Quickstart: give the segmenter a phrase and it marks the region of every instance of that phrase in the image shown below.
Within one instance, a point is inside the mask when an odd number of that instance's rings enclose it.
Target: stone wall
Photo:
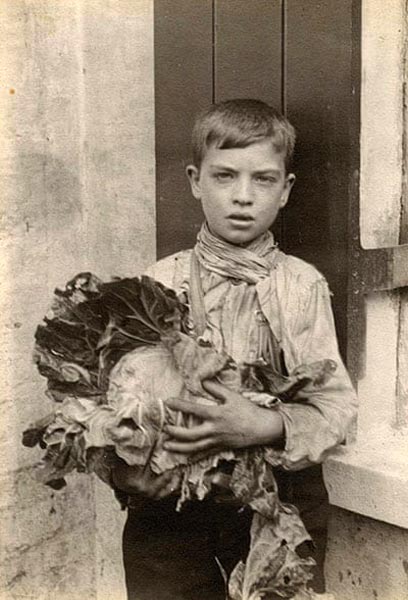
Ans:
[[[384,522],[375,520],[334,507],[331,522],[331,529],[327,549],[327,560],[326,564],[329,577],[327,584],[331,590],[336,590],[336,600],[406,600],[408,593],[407,579],[408,575],[408,537],[405,530]]]
[[[365,297],[366,335],[364,357],[364,370],[358,383],[359,411],[356,443],[328,461],[324,468],[330,502],[336,506],[331,515],[326,565],[326,578],[329,589],[340,600],[404,600],[408,595],[408,287],[373,293]],[[362,0],[361,158],[360,213],[361,243],[364,248],[394,247],[408,242],[407,144],[408,134],[407,108],[408,6],[405,0],[395,0],[385,3],[381,0]]]
[[[153,0],[8,0],[0,3],[0,115],[1,189],[2,193],[1,248],[1,356],[2,360],[0,446],[1,599],[24,598],[36,600],[118,599],[123,597],[120,538],[123,517],[109,489],[88,476],[72,476],[66,489],[56,493],[32,480],[29,470],[41,453],[21,447],[21,431],[33,420],[46,414],[50,405],[44,397],[44,384],[31,361],[34,330],[46,311],[54,287],[61,286],[78,271],[91,270],[102,277],[134,275],[155,259],[155,238],[153,34]]]

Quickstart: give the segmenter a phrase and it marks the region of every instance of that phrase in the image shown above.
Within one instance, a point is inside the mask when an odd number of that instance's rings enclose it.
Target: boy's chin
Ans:
[[[256,239],[266,232],[262,232],[256,235],[245,234],[236,232],[238,233],[224,235],[216,234],[216,236],[223,241],[232,245],[243,247],[247,246]]]
[[[269,228],[263,228],[259,231],[260,228],[255,228],[249,227],[245,228],[231,227],[220,227],[212,226],[207,220],[207,225],[213,236],[229,244],[237,246],[246,246],[267,232]]]

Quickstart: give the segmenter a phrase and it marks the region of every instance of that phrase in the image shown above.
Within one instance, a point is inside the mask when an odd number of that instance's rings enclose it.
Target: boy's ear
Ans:
[[[296,178],[296,177],[293,173],[289,173],[286,177],[284,189],[282,193],[280,204],[280,208],[283,208],[287,203],[288,202],[291,190],[295,182]]]
[[[186,174],[189,180],[191,188],[192,193],[195,198],[199,200],[201,199],[200,173],[199,169],[195,165],[191,164],[186,167]]]

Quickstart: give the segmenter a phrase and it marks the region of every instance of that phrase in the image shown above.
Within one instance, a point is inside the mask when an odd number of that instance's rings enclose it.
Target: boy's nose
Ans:
[[[247,181],[243,179],[238,181],[237,181],[235,186],[234,186],[232,199],[235,204],[244,205],[248,205],[253,203],[253,195],[250,181]]]

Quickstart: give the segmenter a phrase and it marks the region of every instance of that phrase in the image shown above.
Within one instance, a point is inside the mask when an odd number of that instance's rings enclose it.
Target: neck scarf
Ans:
[[[209,229],[207,223],[204,223],[197,237],[197,242],[194,248],[194,252],[200,264],[207,269],[222,276],[246,282],[250,284],[255,284],[269,275],[276,253],[276,245],[272,234],[268,231],[254,240],[246,247],[237,246],[224,241],[214,236]]]

